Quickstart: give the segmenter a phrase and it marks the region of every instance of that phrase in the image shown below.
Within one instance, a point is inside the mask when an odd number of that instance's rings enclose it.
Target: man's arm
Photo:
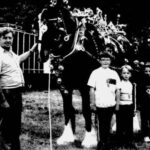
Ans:
[[[28,57],[29,59],[29,57],[35,50],[37,46],[37,43],[35,43],[30,50],[24,53],[19,56],[19,63],[21,63],[27,59]]]

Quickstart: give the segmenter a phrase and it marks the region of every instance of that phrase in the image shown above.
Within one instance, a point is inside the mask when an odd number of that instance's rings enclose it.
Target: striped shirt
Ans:
[[[120,105],[129,105],[133,104],[133,86],[131,82],[129,81],[124,81],[122,80],[120,84],[121,91],[120,95],[121,93],[120,98]]]
[[[16,88],[24,86],[24,79],[22,71],[20,67],[19,60],[19,56],[15,54],[12,50],[8,51],[4,50],[1,46],[0,48],[0,85],[2,89],[9,89]]]

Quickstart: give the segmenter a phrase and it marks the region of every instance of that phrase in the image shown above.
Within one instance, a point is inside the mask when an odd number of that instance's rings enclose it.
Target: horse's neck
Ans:
[[[67,34],[68,34],[72,33],[75,28],[76,30],[76,26],[75,19],[74,21],[71,15],[69,10],[63,7],[63,8],[60,9],[59,13],[62,19],[64,26],[65,29]]]

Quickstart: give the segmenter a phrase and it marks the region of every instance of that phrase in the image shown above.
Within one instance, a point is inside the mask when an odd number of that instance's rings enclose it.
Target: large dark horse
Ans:
[[[39,50],[40,58],[44,63],[50,58],[51,66],[51,74],[54,75],[57,81],[58,88],[59,88],[63,98],[63,102],[65,121],[65,126],[64,131],[61,137],[57,140],[57,144],[65,144],[69,142],[73,142],[75,139],[75,110],[73,106],[72,99],[72,93],[74,89],[78,89],[80,91],[82,98],[82,109],[83,115],[85,119],[85,126],[86,132],[84,140],[82,142],[82,146],[89,147],[97,144],[96,138],[92,139],[93,130],[92,129],[91,112],[90,105],[89,92],[89,88],[87,84],[88,79],[92,71],[98,67],[99,67],[99,55],[106,45],[109,45],[109,50],[113,53],[117,54],[119,52],[115,48],[120,46],[115,38],[111,37],[113,39],[108,39],[108,35],[100,34],[102,27],[97,27],[98,20],[93,20],[97,17],[92,17],[93,13],[88,10],[83,14],[79,14],[78,10],[71,11],[69,6],[66,1],[59,1],[59,3],[52,1],[48,7],[43,9],[39,16],[39,39],[41,42],[39,45]],[[101,15],[96,18],[101,19]],[[112,41],[107,43],[108,40]],[[118,49],[121,51],[121,48]]]

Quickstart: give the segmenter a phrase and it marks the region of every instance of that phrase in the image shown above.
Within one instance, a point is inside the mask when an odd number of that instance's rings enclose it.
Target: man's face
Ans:
[[[6,34],[5,35],[0,37],[0,43],[1,47],[5,48],[3,49],[8,49],[12,46],[13,42],[13,34],[11,32]]]
[[[108,68],[109,67],[111,63],[111,59],[108,57],[103,57],[100,59],[101,67],[106,68]]]

